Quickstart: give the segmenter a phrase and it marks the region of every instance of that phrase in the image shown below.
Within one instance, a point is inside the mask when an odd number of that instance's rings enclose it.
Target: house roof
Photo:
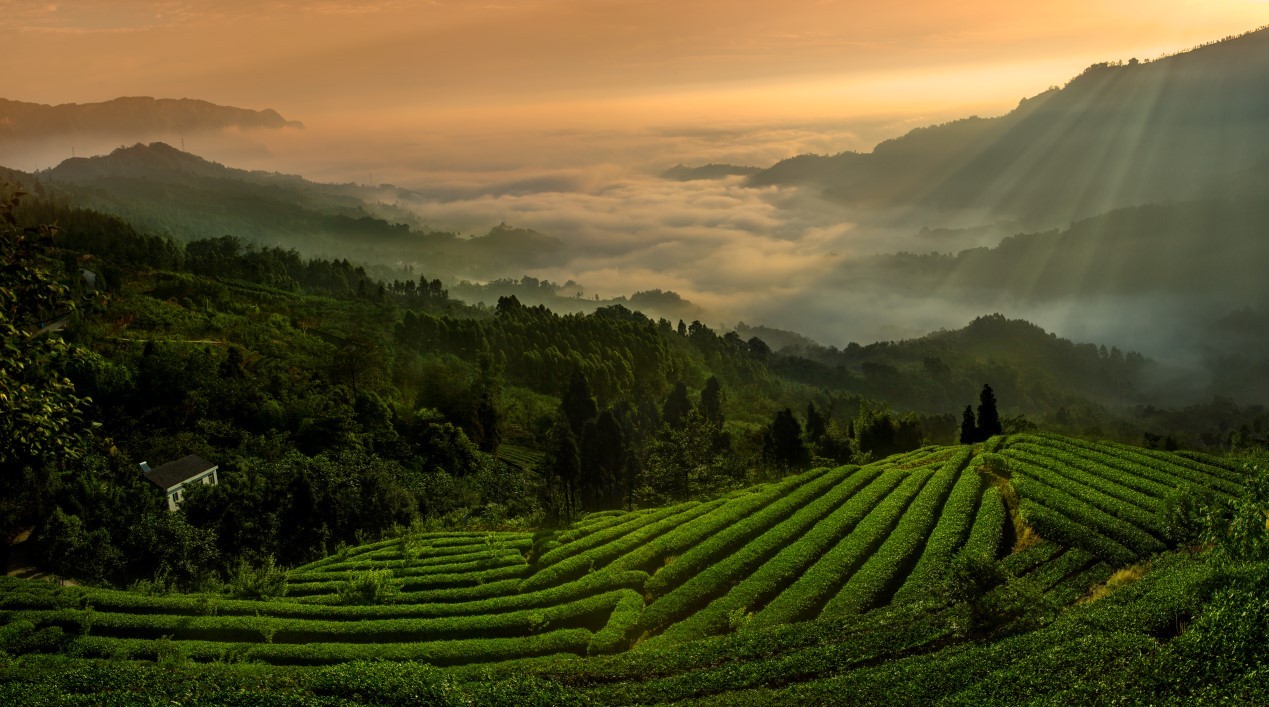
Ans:
[[[161,465],[143,476],[157,486],[165,490],[169,489],[217,467],[217,466],[196,455],[190,455],[181,459]]]

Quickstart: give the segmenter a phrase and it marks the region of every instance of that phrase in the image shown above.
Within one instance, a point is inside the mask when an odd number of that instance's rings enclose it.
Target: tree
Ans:
[[[967,405],[963,413],[959,440],[961,444],[975,444],[978,440],[978,428],[972,405]]]
[[[764,360],[771,356],[772,351],[769,345],[757,336],[750,338],[747,342],[747,350],[751,356]]]
[[[58,474],[69,461],[80,458],[92,448],[92,425],[84,418],[84,409],[92,400],[80,396],[65,372],[77,352],[58,335],[59,324],[76,309],[66,286],[57,281],[52,269],[57,265],[48,257],[56,231],[52,227],[20,228],[14,213],[22,193],[15,192],[0,200],[0,428],[0,530],[7,538],[19,527],[37,521],[46,511],[40,508]]]
[[[699,412],[707,421],[720,427],[723,423],[722,400],[722,389],[716,376],[710,376],[700,394],[699,407]]]
[[[791,409],[786,408],[777,413],[772,423],[768,428],[763,440],[763,458],[771,465],[783,468],[796,468],[809,464],[809,453],[802,440],[802,430]]]
[[[983,389],[980,394],[980,403],[978,408],[977,423],[978,436],[980,441],[985,440],[993,436],[1002,434],[1003,430],[997,409],[996,399],[990,385],[984,384]]]
[[[581,464],[580,453],[577,441],[567,421],[558,421],[549,432],[547,457],[544,463],[546,474],[556,485],[557,498],[551,499],[556,507],[561,521],[565,523],[571,522],[576,511],[577,489],[581,475]]]
[[[697,411],[691,411],[680,426],[663,428],[649,446],[645,462],[636,471],[641,472],[637,484],[632,490],[635,501],[641,505],[660,505],[671,501],[703,496],[714,496],[726,487],[733,485],[743,472],[735,463],[736,456],[724,453],[716,453],[711,449],[716,430]]]
[[[681,426],[692,411],[692,407],[688,397],[685,384],[680,381],[675,386],[666,400],[662,409],[662,423],[673,428]]]
[[[580,369],[574,369],[568,387],[561,399],[561,409],[568,423],[574,438],[580,437],[585,423],[595,418],[598,412],[597,405],[588,381]]]
[[[581,470],[582,484],[588,503],[595,507],[610,508],[618,507],[624,494],[624,476],[626,468],[626,450],[621,427],[612,410],[605,410],[593,421],[588,421],[583,429],[582,446],[583,465]]]
[[[808,402],[806,417],[805,436],[808,443],[812,448],[816,448],[828,432],[827,426],[828,420],[819,410],[813,401]]]

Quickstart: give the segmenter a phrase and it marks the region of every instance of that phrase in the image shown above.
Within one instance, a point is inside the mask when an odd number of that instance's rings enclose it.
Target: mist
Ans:
[[[1062,337],[1139,351],[1177,370],[1204,371],[1212,355],[1192,337],[1197,324],[1213,321],[1239,307],[1238,296],[1202,296],[1166,288],[1113,293],[1090,288],[1038,293],[1014,286],[977,287],[973,262],[942,263],[933,274],[893,255],[939,253],[945,259],[968,249],[993,248],[1024,229],[990,208],[950,212],[908,203],[892,209],[871,209],[827,197],[817,185],[748,186],[743,177],[675,181],[658,176],[676,164],[722,163],[766,167],[792,155],[869,152],[876,143],[938,118],[911,115],[786,124],[711,124],[572,126],[411,125],[409,120],[369,123],[343,116],[328,121],[305,119],[305,129],[253,130],[138,136],[75,136],[75,155],[98,154],[139,139],[160,140],[228,166],[294,174],[318,181],[371,186],[394,184],[401,197],[392,205],[413,215],[415,226],[476,236],[502,224],[538,231],[563,242],[557,252],[533,265],[483,273],[485,278],[531,276],[560,283],[574,281],[587,298],[609,299],[655,289],[674,291],[701,309],[703,322],[725,331],[740,322],[796,331],[829,346],[915,338],[936,330],[960,328],[979,315],[995,312],[1031,321]],[[68,145],[47,141],[6,147],[5,164],[53,165]],[[438,272],[423,258],[409,263],[415,270],[452,281],[482,279],[468,272]],[[1182,378],[1203,389],[1195,377],[1176,374],[1167,379],[1173,391]],[[1040,274],[1022,272],[1018,279],[1032,281]],[[384,192],[366,188],[370,200]]]

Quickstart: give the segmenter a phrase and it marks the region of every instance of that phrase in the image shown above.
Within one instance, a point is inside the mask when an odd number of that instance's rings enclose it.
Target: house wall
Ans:
[[[213,467],[209,472],[191,479],[166,491],[168,505],[170,513],[176,511],[183,500],[185,487],[193,484],[212,485],[218,485],[218,467]]]

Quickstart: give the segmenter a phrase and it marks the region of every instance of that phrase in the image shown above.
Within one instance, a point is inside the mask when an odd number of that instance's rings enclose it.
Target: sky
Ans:
[[[438,228],[478,234],[503,221],[560,236],[576,255],[568,264],[532,275],[580,282],[606,297],[651,288],[672,289],[710,308],[718,320],[795,324],[829,344],[916,335],[940,326],[960,326],[977,312],[907,304],[906,316],[864,327],[851,313],[876,309],[877,302],[806,306],[818,277],[843,258],[924,245],[913,234],[861,233],[848,212],[787,189],[747,189],[736,180],[680,185],[654,176],[677,163],[727,162],[763,166],[796,154],[862,150],[918,127],[972,115],[997,116],[1096,62],[1154,58],[1269,24],[1266,0],[863,1],[859,0],[381,0],[374,2],[263,0],[0,0],[0,39],[11,69],[0,73],[0,97],[41,103],[94,102],[125,95],[196,98],[239,107],[276,110],[306,128],[214,137],[184,136],[190,151],[233,166],[293,172],[324,181],[390,182],[431,195],[417,210],[421,219]],[[54,154],[22,155],[25,169],[69,157],[69,146],[57,145]],[[78,145],[81,156],[115,145]],[[1065,314],[1043,322],[1061,331]]]
[[[1269,20],[1269,4],[1261,0],[1098,0],[953,2],[921,0],[896,3],[850,0],[787,0],[779,3],[727,0],[384,0],[367,2],[264,0],[53,0],[0,0],[0,41],[20,69],[0,77],[0,97],[46,103],[99,101],[122,95],[193,97],[241,107],[270,108],[313,125],[371,118],[386,128],[420,124],[430,130],[497,131],[511,125],[625,129],[655,125],[779,124],[856,119],[918,120],[924,115],[958,115],[979,110],[999,112],[1052,84],[1060,84],[1092,61],[1161,54],[1251,29]]]

